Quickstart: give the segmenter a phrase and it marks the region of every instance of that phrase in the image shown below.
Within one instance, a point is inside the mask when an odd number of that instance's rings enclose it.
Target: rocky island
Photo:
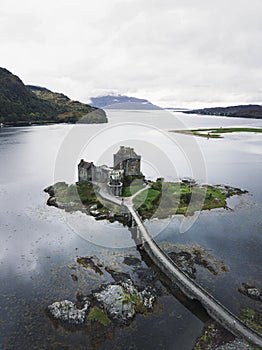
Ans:
[[[113,322],[121,324],[128,324],[134,317],[136,313],[141,313],[152,312],[154,304],[156,300],[156,296],[153,290],[149,287],[141,290],[129,279],[128,280],[119,282],[111,283],[106,285],[102,285],[99,289],[86,296],[77,294],[77,300],[74,302],[68,300],[56,301],[47,307],[47,312],[51,318],[59,322],[66,327],[82,327],[91,325],[94,321],[105,327],[109,326]]]
[[[142,219],[163,218],[178,214],[185,215],[192,215],[195,211],[208,210],[218,208],[227,208],[227,198],[236,195],[242,195],[248,191],[226,185],[216,185],[198,184],[192,179],[186,178],[178,182],[166,182],[161,177],[155,181],[150,181],[145,178],[140,169],[141,156],[137,155],[132,148],[121,146],[119,150],[114,156],[114,167],[110,168],[106,166],[96,166],[92,163],[81,160],[78,166],[78,183],[69,185],[64,182],[59,182],[44,189],[49,195],[47,202],[48,205],[71,211],[79,210],[93,216],[98,220],[106,219],[112,222],[117,220],[128,225],[128,216],[123,205],[129,197]],[[122,198],[122,205],[111,204],[100,192],[107,192],[111,195]]]

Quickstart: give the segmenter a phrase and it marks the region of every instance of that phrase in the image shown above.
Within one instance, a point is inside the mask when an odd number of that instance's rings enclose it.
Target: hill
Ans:
[[[258,119],[262,118],[262,106],[260,105],[253,105],[249,104],[251,105],[241,105],[237,106],[223,107],[207,108],[188,111],[184,111],[183,113],[194,114],[209,115],[224,116],[240,118],[253,118]]]
[[[104,95],[106,96],[92,97],[91,100],[90,105],[100,108],[113,109],[124,109],[145,110],[156,110],[161,109],[161,108],[153,104],[147,100],[134,97],[131,97],[123,95]]]
[[[79,102],[70,100],[68,97],[62,94],[54,93],[45,88],[30,86],[25,86],[19,77],[16,76],[4,68],[0,68],[0,122],[9,125],[26,125],[34,123],[42,124],[51,122],[55,123],[64,122],[77,122],[81,119],[82,122],[89,123],[99,123],[108,122],[104,111]]]

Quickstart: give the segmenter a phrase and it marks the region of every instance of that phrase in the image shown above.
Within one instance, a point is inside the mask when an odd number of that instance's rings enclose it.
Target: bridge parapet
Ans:
[[[137,235],[136,239],[157,267],[169,278],[171,282],[177,285],[188,298],[200,301],[210,316],[225,328],[238,337],[243,338],[252,343],[262,348],[262,339],[261,335],[249,327],[235,315],[217,300],[202,287],[193,280],[179,268],[169,256],[160,248],[156,242],[148,232],[138,213],[134,208],[132,203],[124,203],[137,225]],[[103,198],[121,206],[121,201],[107,193],[100,187],[99,193]]]
[[[216,299],[195,281],[192,279],[178,267],[170,257],[160,248],[156,242],[148,232],[139,215],[133,207],[132,205],[127,205],[130,212],[137,224],[137,238],[145,251],[154,263],[169,279],[173,283],[177,285],[188,298],[200,301],[203,306],[211,317],[225,328],[238,337],[243,338],[252,343],[262,348],[262,339],[261,335],[249,327],[241,320]]]

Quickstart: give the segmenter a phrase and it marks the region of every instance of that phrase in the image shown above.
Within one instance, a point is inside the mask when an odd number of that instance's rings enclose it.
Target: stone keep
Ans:
[[[120,146],[120,148],[116,154],[114,154],[114,169],[117,170],[123,170],[124,172],[124,176],[135,175],[141,175],[141,169],[140,171],[141,165],[141,156],[136,154],[133,148],[122,146]]]

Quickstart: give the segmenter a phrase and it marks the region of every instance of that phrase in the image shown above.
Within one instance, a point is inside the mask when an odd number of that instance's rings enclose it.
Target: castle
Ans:
[[[79,183],[92,182],[98,182],[105,183],[109,191],[112,195],[118,196],[122,196],[123,183],[124,177],[128,176],[141,175],[141,156],[136,154],[133,148],[122,146],[120,148],[116,154],[114,154],[114,162],[113,169],[105,165],[100,166],[96,166],[93,162],[87,162],[82,159],[78,165],[78,179]]]

